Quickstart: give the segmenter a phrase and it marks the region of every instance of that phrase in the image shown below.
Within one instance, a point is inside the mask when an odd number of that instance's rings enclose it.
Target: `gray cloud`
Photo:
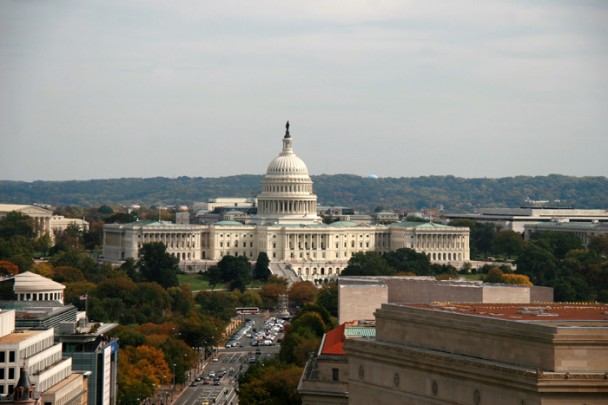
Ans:
[[[265,172],[266,164],[279,152],[284,121],[291,120],[296,151],[307,163],[311,173],[349,173],[399,177],[438,174],[472,177],[496,177],[526,174],[606,175],[608,80],[604,72],[608,70],[608,6],[601,2],[485,2],[327,1],[320,2],[244,1],[146,1],[30,2],[10,1],[0,3],[0,179],[14,180],[172,176],[216,176]]]

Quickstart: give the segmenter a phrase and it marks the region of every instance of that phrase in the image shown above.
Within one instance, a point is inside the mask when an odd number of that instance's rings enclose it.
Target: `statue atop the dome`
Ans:
[[[286,123],[286,132],[284,138],[289,138],[291,137],[289,131],[289,127],[290,125],[288,120]]]

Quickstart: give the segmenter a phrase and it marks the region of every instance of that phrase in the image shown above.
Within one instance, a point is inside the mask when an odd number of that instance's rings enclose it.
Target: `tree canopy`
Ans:
[[[150,243],[145,243],[140,250],[139,259],[136,266],[144,279],[149,281],[156,282],[165,288],[173,287],[178,285],[177,274],[179,270],[179,259],[166,252],[166,246],[161,242],[152,242]]]

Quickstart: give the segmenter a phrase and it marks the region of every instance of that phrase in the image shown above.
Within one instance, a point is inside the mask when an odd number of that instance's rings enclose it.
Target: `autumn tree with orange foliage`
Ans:
[[[262,298],[264,307],[268,308],[272,308],[276,307],[278,300],[279,295],[286,294],[287,290],[286,286],[281,285],[277,284],[264,284],[260,289],[260,295]]]
[[[532,286],[533,285],[528,276],[519,274],[504,274],[502,277],[501,282],[507,284],[524,285],[528,286]]]
[[[120,403],[138,403],[145,398],[151,397],[159,386],[172,380],[173,376],[164,354],[162,350],[145,345],[135,347],[128,346],[122,349],[119,358],[118,385],[119,386],[118,395]]]
[[[289,301],[291,305],[300,306],[307,304],[313,303],[318,293],[318,289],[312,282],[308,281],[298,281],[300,282],[295,282],[289,287],[288,293]]]
[[[19,272],[19,268],[16,264],[9,261],[4,260],[0,260],[0,276],[13,276],[18,274]]]

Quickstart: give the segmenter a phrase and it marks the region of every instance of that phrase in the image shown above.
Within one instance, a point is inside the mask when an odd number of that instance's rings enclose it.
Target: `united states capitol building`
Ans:
[[[447,264],[459,267],[469,260],[469,227],[454,227],[433,223],[409,222],[397,222],[389,224],[363,224],[350,221],[340,221],[325,225],[317,212],[317,200],[306,164],[294,152],[292,138],[287,124],[280,154],[269,163],[263,183],[262,191],[257,197],[257,212],[248,223],[231,220],[224,220],[209,224],[180,224],[164,221],[139,221],[127,224],[104,224],[103,254],[106,260],[121,261],[130,257],[137,258],[139,249],[147,242],[162,242],[167,246],[167,251],[180,259],[180,266],[186,270],[198,271],[218,262],[224,255],[243,256],[254,262],[260,252],[266,252],[271,262],[271,271],[292,281],[307,280],[322,284],[336,278],[347,265],[350,258],[357,252],[385,252],[403,248],[410,248],[428,255],[432,263]]]

